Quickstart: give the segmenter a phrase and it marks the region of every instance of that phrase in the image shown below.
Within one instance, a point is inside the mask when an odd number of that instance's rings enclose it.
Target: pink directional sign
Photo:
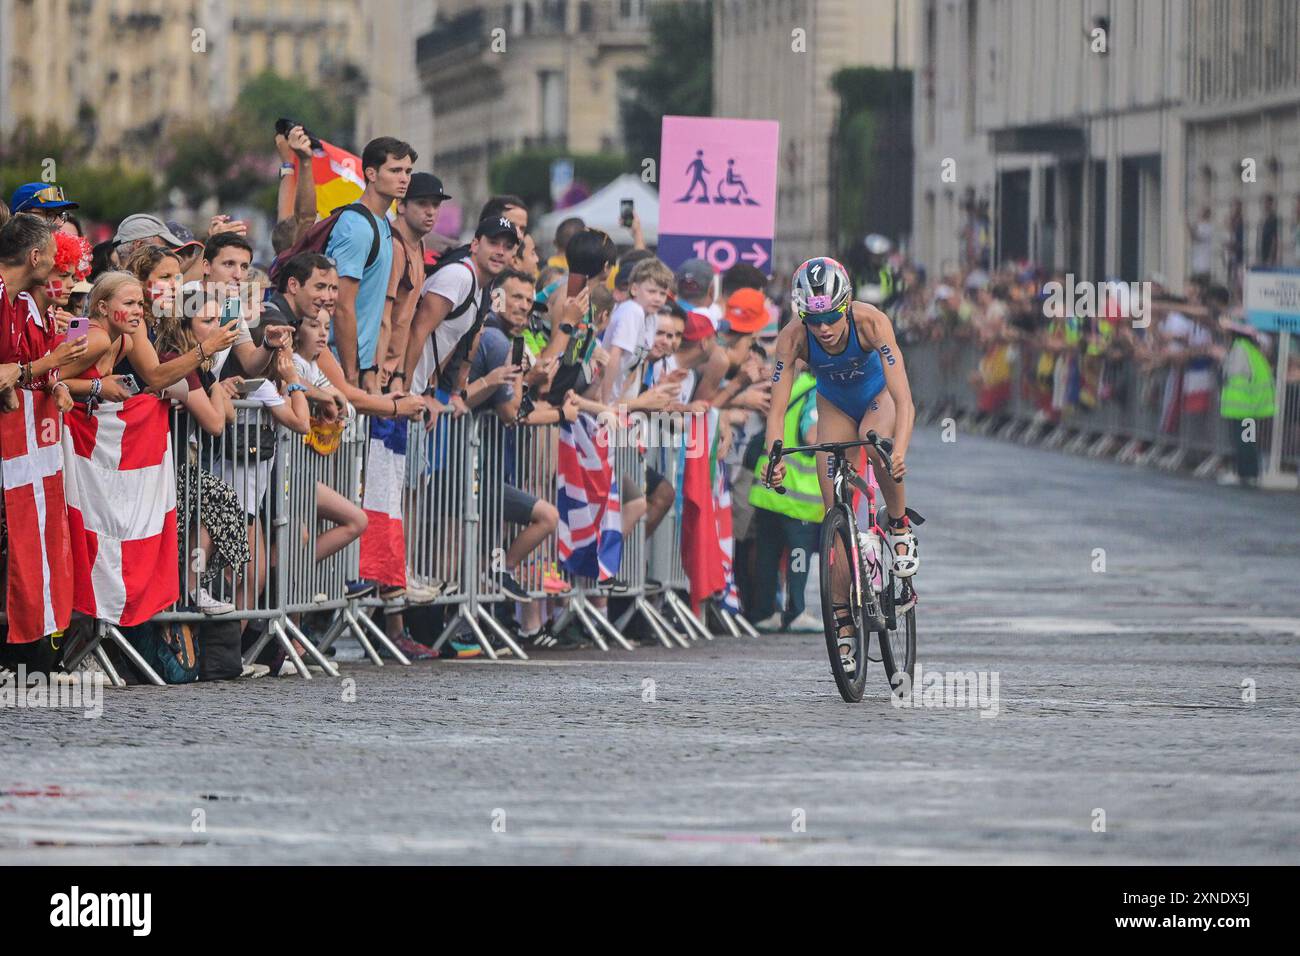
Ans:
[[[765,270],[770,260],[775,218],[779,139],[778,121],[695,117],[664,116],[660,164],[659,255],[673,268],[690,257],[706,258],[721,270],[743,260]]]

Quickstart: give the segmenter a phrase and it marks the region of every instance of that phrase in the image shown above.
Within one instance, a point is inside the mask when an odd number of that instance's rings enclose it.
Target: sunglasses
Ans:
[[[806,324],[815,325],[831,324],[846,316],[849,303],[846,302],[843,306],[831,312],[819,313],[799,312],[800,319]]]
[[[66,201],[65,195],[61,187],[55,186],[49,186],[33,194],[29,201],[35,200],[42,203],[51,202],[62,202]]]

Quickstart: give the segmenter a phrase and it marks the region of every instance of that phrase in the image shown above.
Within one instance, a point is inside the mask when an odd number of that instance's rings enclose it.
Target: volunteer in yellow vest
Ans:
[[[1240,322],[1224,318],[1220,320],[1221,328],[1233,335],[1233,339],[1222,365],[1223,382],[1220,398],[1220,414],[1226,421],[1236,452],[1236,475],[1228,474],[1220,478],[1224,484],[1257,484],[1260,469],[1259,444],[1262,420],[1273,416],[1275,409],[1275,387],[1270,363],[1257,344],[1257,330]]]
[[[762,454],[754,471],[756,480],[749,493],[749,502],[754,508],[755,568],[753,589],[755,598],[749,614],[761,631],[821,631],[823,626],[820,616],[805,611],[804,593],[812,556],[818,548],[818,530],[825,511],[813,454],[784,457],[786,495],[781,495],[762,484],[769,459]],[[788,447],[814,442],[816,418],[816,377],[804,371],[794,382],[784,421],[783,444]],[[780,563],[784,555],[787,561],[785,610],[776,607]]]

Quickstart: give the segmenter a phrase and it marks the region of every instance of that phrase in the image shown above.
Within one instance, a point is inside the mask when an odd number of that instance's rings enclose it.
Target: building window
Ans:
[[[538,72],[539,96],[539,113],[541,120],[540,134],[546,140],[557,140],[564,136],[566,128],[564,84],[563,75],[560,71],[544,70]]]

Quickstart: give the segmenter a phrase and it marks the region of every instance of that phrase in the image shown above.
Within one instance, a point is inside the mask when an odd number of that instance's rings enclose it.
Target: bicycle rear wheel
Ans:
[[[892,690],[898,692],[903,690],[901,675],[906,674],[906,685],[909,692],[913,680],[916,657],[916,642],[915,597],[911,578],[897,578],[891,570],[887,570],[885,584],[882,595],[882,607],[887,621],[893,619],[895,623],[894,629],[877,632],[886,678]]]
[[[826,514],[821,528],[820,575],[821,599],[826,640],[833,676],[842,698],[847,702],[856,703],[862,699],[866,679],[869,632],[864,628],[859,589],[858,557],[849,523],[851,519],[843,506],[837,505]],[[835,582],[838,577],[840,594],[847,593],[847,606],[841,605],[842,614],[853,619],[853,635],[849,638],[854,647],[852,656],[854,664],[853,672],[848,672],[839,651],[840,629],[836,620]],[[843,587],[846,577],[848,582],[847,592]]]

